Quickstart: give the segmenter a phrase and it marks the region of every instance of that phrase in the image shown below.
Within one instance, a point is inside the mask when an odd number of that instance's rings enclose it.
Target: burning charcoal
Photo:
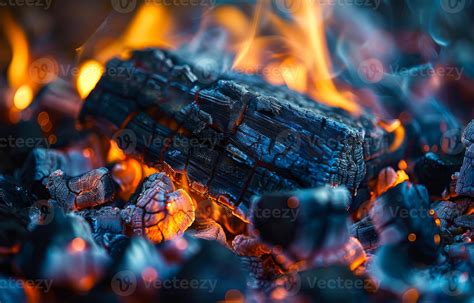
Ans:
[[[414,172],[418,182],[425,185],[431,195],[437,196],[441,196],[444,190],[449,187],[451,180],[451,176],[458,171],[462,163],[462,158],[458,156],[448,155],[444,155],[430,152],[426,154],[417,161]]]
[[[301,190],[296,192],[265,195],[256,199],[253,203],[251,215],[251,220],[259,238],[266,243],[280,247],[292,258],[296,260],[308,260],[319,252],[328,251],[334,251],[342,247],[349,239],[347,213],[349,202],[349,194],[345,189],[324,187],[310,190]]]
[[[201,218],[197,218],[187,233],[192,236],[196,238],[207,240],[214,240],[219,242],[224,245],[227,245],[226,236],[225,232],[221,225],[216,222],[216,221],[212,219]]]
[[[378,241],[378,235],[374,225],[370,217],[364,217],[363,219],[351,225],[351,235],[359,240],[364,249],[373,249],[377,247]]]
[[[447,254],[449,258],[451,258],[455,260],[468,260],[472,263],[474,263],[474,242],[471,242],[467,243],[457,243],[449,246],[445,249]]]
[[[49,224],[37,226],[28,237],[28,241],[23,245],[17,257],[16,264],[21,274],[28,279],[40,279],[51,282],[53,288],[65,288],[78,291],[89,291],[104,273],[106,267],[110,260],[103,249],[96,245],[92,238],[91,231],[87,223],[81,217],[73,215],[64,215],[60,209],[55,209],[54,216]]]
[[[371,211],[370,216],[380,236],[380,244],[396,248],[403,246],[406,247],[407,252],[414,261],[426,263],[434,262],[437,258],[438,254],[438,244],[435,238],[439,237],[435,223],[429,212],[429,199],[427,189],[421,185],[414,185],[409,182],[404,182],[389,190],[377,198]]]
[[[472,120],[468,125],[464,131],[462,139],[462,143],[467,147],[473,145],[474,143],[474,120]]]
[[[288,271],[287,264],[282,264],[287,260],[281,260],[285,257],[266,245],[260,242],[257,238],[244,235],[239,235],[232,241],[232,247],[237,255],[241,256],[242,260],[241,261],[244,267],[249,273],[249,287],[258,294],[268,293],[274,286],[278,278],[282,277],[283,274]]]
[[[4,175],[0,175],[0,205],[14,209],[18,209],[28,207],[32,205],[34,200],[30,193],[26,190],[13,178]]]
[[[464,161],[460,171],[458,179],[456,188],[456,192],[460,195],[465,195],[469,196],[474,197],[474,143],[466,150]]]
[[[449,185],[442,194],[442,198],[446,200],[457,197],[458,195],[456,192],[457,181],[459,176],[459,172],[455,172],[451,177],[451,179]]]
[[[466,146],[466,151],[464,161],[461,168],[457,183],[456,192],[461,195],[465,195],[469,196],[474,197],[474,121],[472,121],[467,127],[464,132],[463,137],[463,142]]]
[[[194,249],[194,253],[183,262],[177,272],[166,276],[160,281],[162,286],[160,296],[160,301],[167,302],[221,302],[230,300],[231,294],[242,300],[246,290],[246,272],[242,269],[240,261],[238,257],[225,247],[215,241],[197,240],[195,244],[185,238],[187,244],[187,248],[181,247],[187,250]],[[189,287],[180,286],[181,281],[185,281],[189,283]],[[178,282],[171,283],[173,280]]]
[[[376,195],[378,196],[385,192],[389,189],[403,182],[408,180],[409,178],[405,172],[401,170],[396,171],[391,167],[387,167],[380,171],[378,175],[377,182],[375,190]]]
[[[93,236],[96,242],[110,251],[111,251],[120,247],[122,241],[127,238],[124,234],[124,228],[120,209],[115,207],[106,206],[99,209],[82,210],[76,214],[86,219],[89,223],[92,229]],[[113,251],[111,254],[115,254]]]
[[[126,298],[131,296],[139,301],[146,302],[156,301],[159,288],[153,287],[158,279],[162,279],[170,275],[170,273],[164,257],[149,241],[141,237],[135,237],[130,239],[126,239],[122,245],[122,249],[114,256],[113,263],[110,265],[107,280],[113,293],[120,298]]]
[[[470,214],[472,215],[466,215],[458,217],[454,220],[454,223],[458,226],[467,228],[472,229],[474,229],[474,215]]]
[[[48,196],[42,183],[48,177],[56,170],[61,170],[68,176],[75,177],[85,173],[89,170],[92,169],[90,163],[80,154],[76,152],[66,153],[50,149],[36,148],[31,152],[19,173],[19,179],[35,193],[39,196],[45,198]]]
[[[94,126],[110,137],[114,136],[122,149],[143,159],[146,163],[170,174],[176,182],[180,182],[180,176],[185,173],[191,185],[190,191],[205,197],[209,196],[215,201],[232,209],[242,203],[248,209],[251,196],[262,193],[307,188],[328,184],[344,185],[354,192],[368,171],[369,178],[385,163],[377,157],[388,152],[391,136],[377,124],[374,118],[364,114],[354,117],[343,111],[317,103],[283,86],[272,86],[258,77],[231,72],[222,74],[216,82],[200,83],[191,66],[173,53],[154,49],[134,52],[130,61],[111,60],[108,65],[108,69],[123,68],[130,72],[130,76],[126,77],[105,73],[95,90],[88,97],[81,114],[81,121],[87,126]],[[391,157],[390,161],[397,161],[396,157]]]
[[[27,234],[27,226],[30,220],[29,220],[27,208],[33,204],[33,199],[26,190],[19,185],[14,179],[6,176],[0,175],[0,255],[16,253],[19,247],[19,245],[25,238]]]
[[[195,219],[195,207],[193,202],[189,195],[182,189],[176,190],[170,178],[163,173],[159,173],[146,178],[138,192],[132,199],[131,205],[122,211],[122,216],[124,220],[130,227],[135,234],[145,236],[155,243],[170,239],[183,232],[192,225]]]
[[[460,208],[458,204],[453,202],[447,201],[438,201],[431,204],[431,207],[435,213],[435,216],[439,219],[441,223],[441,227],[445,229],[451,225],[456,217],[460,216],[461,215],[463,210],[461,209]]]
[[[102,168],[93,170],[81,176],[72,178],[65,176],[64,172],[60,170],[55,171],[50,175],[45,183],[48,190],[52,198],[66,211],[77,210],[93,207],[104,204],[111,201],[114,197],[115,193],[115,186],[109,172],[106,168]]]
[[[285,285],[279,287],[287,292],[286,302],[366,302],[370,301],[368,296],[370,292],[374,292],[377,288],[375,284],[367,277],[361,276],[357,276],[346,267],[340,266],[329,266],[331,267],[318,268],[305,271],[298,273],[296,286]],[[276,296],[278,293],[278,287],[274,292]]]
[[[349,210],[351,214],[358,210],[362,205],[371,199],[371,192],[370,188],[366,186],[367,187],[359,188],[357,191],[357,193],[355,197],[353,197]]]

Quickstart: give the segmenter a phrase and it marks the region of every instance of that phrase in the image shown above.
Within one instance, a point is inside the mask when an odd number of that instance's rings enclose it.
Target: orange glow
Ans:
[[[401,160],[398,165],[398,168],[401,170],[406,170],[408,167],[408,165],[406,161],[405,160]]]
[[[271,13],[271,9],[263,9],[261,1],[257,6],[251,26],[244,17],[238,19],[242,24],[238,27],[248,29],[249,33],[238,52],[233,67],[237,70],[252,73],[255,69],[263,71],[264,77],[273,84],[280,84],[285,83],[288,87],[311,96],[319,102],[332,106],[341,108],[354,114],[360,114],[361,109],[355,101],[354,96],[349,92],[344,93],[339,91],[333,81],[332,66],[326,40],[322,8],[318,1],[300,1],[291,12],[293,16],[293,21],[285,21],[280,17]],[[263,37],[257,35],[258,27],[262,20],[269,22],[271,27],[278,31]],[[269,57],[274,61],[265,62]]]
[[[228,290],[225,295],[225,303],[241,303],[245,302],[245,300],[244,296],[239,290],[231,289],[232,290]]]
[[[175,47],[175,43],[167,37],[173,27],[173,21],[170,12],[165,6],[154,3],[144,3],[138,10],[130,24],[127,28],[121,39],[117,40],[107,47],[97,50],[96,57],[98,61],[103,63],[115,56],[124,55],[129,49],[137,49],[149,47],[157,47],[170,48]]]
[[[29,57],[28,44],[26,36],[22,29],[16,24],[9,14],[2,14],[2,18],[4,22],[4,30],[8,41],[11,46],[12,50],[12,59],[10,65],[8,69],[8,78],[10,86],[14,88],[14,89],[18,88],[26,82],[27,78],[28,65],[29,61]]]
[[[70,244],[70,247],[73,252],[80,252],[84,251],[86,247],[86,243],[82,238],[78,237],[72,240]]]
[[[418,291],[416,289],[412,288],[410,289],[409,289],[403,294],[402,298],[402,302],[405,303],[415,303],[418,301],[419,295]]]
[[[379,121],[379,125],[388,132],[394,134],[394,139],[389,148],[389,151],[392,152],[396,151],[403,143],[405,139],[405,129],[402,124],[400,120],[397,119],[390,123],[388,123],[381,121]]]
[[[27,108],[31,103],[33,99],[33,91],[30,86],[26,85],[22,85],[15,93],[13,100],[14,106],[19,110],[23,110]]]
[[[9,14],[5,13],[0,16],[3,21],[3,26],[7,40],[11,47],[12,58],[7,71],[7,76],[10,87],[14,91],[13,100],[14,107],[10,111],[10,121],[14,123],[18,122],[20,117],[20,112],[28,107],[31,103],[33,101],[34,93],[32,86],[28,84],[28,66],[30,58],[28,41],[25,33]]]
[[[245,58],[251,47],[257,33],[257,32],[261,17],[264,4],[264,0],[258,0],[258,3],[255,10],[255,14],[251,27],[251,31],[249,37],[244,41],[243,46],[241,50],[237,55],[233,65],[234,67],[238,66],[241,61]]]
[[[82,64],[79,71],[79,75],[77,79],[77,89],[81,98],[85,98],[94,88],[100,79],[104,71],[104,67],[98,62],[93,60],[89,60]]]
[[[412,233],[411,232],[408,236],[408,240],[411,242],[417,241],[416,240],[416,234]]]
[[[474,214],[474,206],[471,206],[466,213],[468,215]]]
[[[78,286],[81,291],[87,291],[91,289],[94,285],[95,281],[94,277],[89,275],[90,276],[87,276],[80,278],[78,282]]]
[[[127,201],[130,197],[136,190],[138,186],[143,179],[143,175],[142,166],[137,160],[130,158],[119,162],[113,167],[112,171],[112,175],[115,181],[119,184],[120,188],[120,196]]]
[[[112,140],[110,140],[110,148],[108,153],[107,160],[109,163],[124,160],[126,159],[126,155],[124,153],[118,146],[116,142]]]
[[[439,234],[435,234],[434,237],[434,241],[436,245],[439,245],[441,240],[441,238]]]

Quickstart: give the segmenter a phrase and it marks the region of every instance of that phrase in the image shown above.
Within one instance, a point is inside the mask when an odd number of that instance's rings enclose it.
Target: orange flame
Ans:
[[[379,121],[379,126],[380,126],[388,132],[394,134],[394,139],[391,144],[388,151],[392,152],[396,151],[403,143],[405,139],[405,129],[402,124],[400,120],[396,119],[390,123],[382,122],[384,121]]]
[[[103,63],[115,56],[120,55],[124,55],[129,50],[150,47],[160,47],[169,48],[174,46],[171,40],[167,39],[166,35],[169,34],[173,26],[173,21],[168,9],[163,5],[159,5],[156,3],[146,3],[141,5],[136,14],[122,36],[122,38],[114,42],[108,46],[97,51],[95,57],[99,62]]]
[[[8,68],[7,75],[10,87],[15,91],[13,98],[14,111],[25,110],[32,102],[34,93],[32,87],[27,82],[29,58],[30,59],[28,42],[24,31],[15,22],[11,16],[5,13],[1,15],[4,25],[3,25],[6,37],[11,47],[12,53],[12,59]]]
[[[166,37],[172,27],[172,19],[166,7],[155,3],[146,3],[141,6],[123,34],[122,38],[99,50],[95,53],[94,60],[90,60],[83,63],[80,68],[79,74],[76,80],[76,84],[79,95],[84,98],[89,94],[99,81],[104,69],[105,62],[115,56],[125,56],[130,49],[137,49],[149,47],[160,47],[169,48],[174,46],[171,40]],[[81,51],[82,47],[77,50]]]
[[[340,92],[333,81],[332,66],[325,36],[322,8],[318,1],[294,0],[291,11],[294,21],[289,22],[270,12],[270,8],[262,11],[261,2],[257,7],[252,25],[244,24],[239,27],[250,29],[250,34],[237,54],[234,64],[234,69],[252,72],[256,65],[260,64],[260,70],[268,70],[264,75],[272,84],[280,84],[284,83],[289,87],[295,90],[306,94],[327,105],[344,109],[354,114],[360,114],[361,110],[352,94]],[[262,18],[271,23],[272,27],[277,29],[276,35],[266,36],[256,36],[257,30]],[[278,62],[278,77],[274,72],[275,62],[266,63],[268,56]],[[286,48],[283,52],[277,49]],[[274,55],[269,56],[269,52]]]

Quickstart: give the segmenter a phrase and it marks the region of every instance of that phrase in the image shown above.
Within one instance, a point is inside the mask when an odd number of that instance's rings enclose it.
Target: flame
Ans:
[[[18,88],[18,89],[15,93],[13,100],[14,106],[19,110],[23,110],[27,108],[31,103],[33,99],[33,91],[31,87],[25,84]]]
[[[394,139],[389,148],[389,151],[392,152],[396,151],[403,143],[405,139],[405,129],[399,119],[397,119],[389,123],[388,123],[381,121],[378,122],[379,126],[380,126],[388,132],[394,134]]]
[[[5,25],[3,25],[7,40],[11,47],[12,57],[7,73],[8,80],[10,86],[15,92],[13,96],[13,103],[15,107],[13,110],[24,110],[32,103],[34,94],[33,89],[27,82],[29,58],[30,58],[28,42],[24,31],[15,22],[9,14],[2,14],[1,16]]]
[[[252,24],[243,24],[239,27],[250,29],[250,33],[237,55],[234,64],[234,69],[252,72],[252,66],[260,66],[259,70],[269,70],[265,78],[273,84],[285,83],[288,87],[311,96],[319,102],[335,107],[339,107],[356,115],[360,114],[361,109],[350,92],[340,92],[333,81],[332,66],[325,36],[325,28],[323,20],[323,9],[317,1],[292,0],[292,12],[293,22],[284,21],[281,17],[271,13],[270,9],[262,10],[261,6],[262,0],[257,6]],[[257,36],[258,25],[262,19],[269,22],[277,31],[276,35]],[[269,58],[277,61],[279,73],[278,77],[269,67],[276,62],[263,62]],[[277,51],[281,48],[286,48],[282,51]],[[245,19],[238,19],[243,23]],[[274,55],[268,56],[269,52]]]
[[[171,48],[176,46],[174,42],[167,38],[173,27],[173,20],[168,8],[163,5],[159,5],[156,3],[144,3],[138,10],[136,14],[126,29],[121,38],[115,41],[106,47],[98,50],[95,57],[99,62],[104,63],[114,56],[125,55],[129,49],[137,49],[149,47],[154,47]]]
[[[27,39],[25,34],[22,30],[14,21],[9,14],[5,14],[1,16],[4,18],[4,28],[7,40],[11,46],[12,50],[12,59],[10,65],[8,69],[8,78],[10,86],[16,89],[21,86],[26,82],[28,67],[29,57],[28,44]]]
[[[79,75],[77,79],[77,89],[81,98],[85,98],[94,88],[100,79],[103,73],[104,69],[103,65],[98,62],[94,60],[85,61],[81,66],[79,70]]]

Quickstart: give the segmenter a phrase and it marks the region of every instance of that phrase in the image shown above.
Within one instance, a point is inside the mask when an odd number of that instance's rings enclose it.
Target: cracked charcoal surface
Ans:
[[[341,110],[321,105],[285,87],[269,85],[259,77],[231,72],[222,74],[217,81],[204,81],[196,76],[200,72],[175,54],[155,49],[134,52],[131,60],[123,61],[116,59],[109,62],[108,69],[124,69],[128,72],[115,76],[105,75],[87,99],[81,114],[81,120],[85,125],[96,127],[110,137],[115,137],[124,150],[141,158],[148,164],[166,170],[175,180],[180,180],[180,176],[185,170],[193,192],[212,198],[218,202],[232,208],[238,205],[245,211],[249,206],[250,197],[256,194],[319,186],[325,184],[344,185],[352,191],[356,190],[363,179],[372,175],[384,164],[381,155],[389,148],[389,135],[378,126],[373,118],[365,115],[356,118]],[[194,139],[201,144],[190,144],[188,139]]]

